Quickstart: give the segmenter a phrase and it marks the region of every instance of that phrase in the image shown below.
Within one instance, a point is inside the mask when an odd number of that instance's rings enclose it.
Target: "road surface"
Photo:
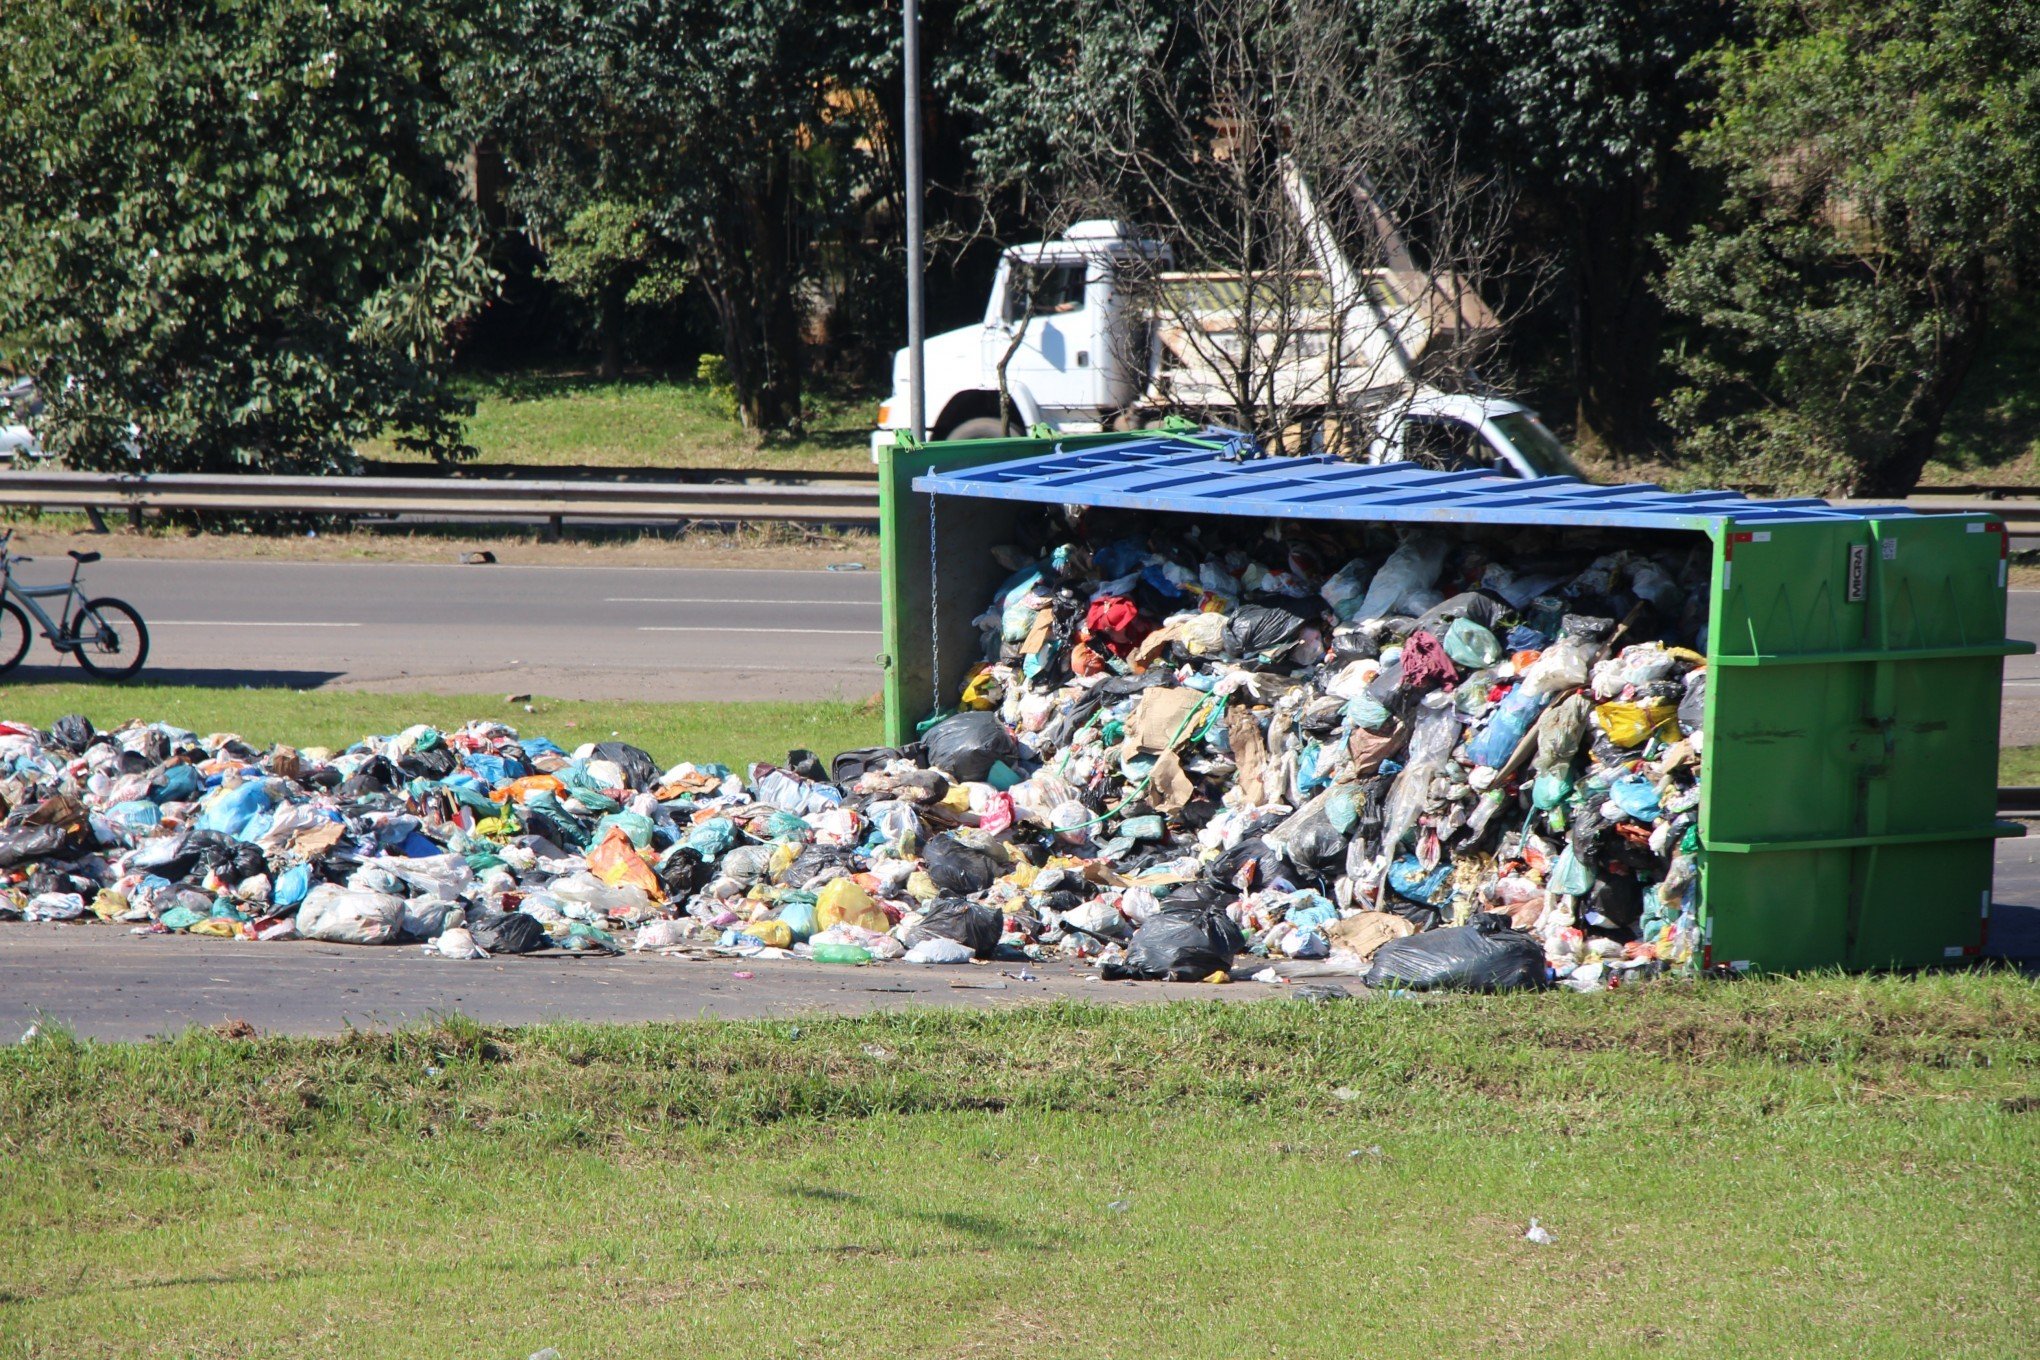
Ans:
[[[1253,1000],[1287,992],[1247,981],[1228,986],[1096,981],[1088,967],[1071,963],[930,967],[896,964],[859,968],[799,963],[688,960],[641,955],[617,958],[541,955],[458,962],[427,957],[415,946],[362,947],[308,942],[250,943],[193,937],[133,936],[125,928],[96,924],[0,924],[0,1043],[12,1042],[39,1018],[59,1021],[83,1038],[139,1039],[242,1018],[264,1032],[322,1035],[349,1028],[414,1024],[451,1010],[494,1025],[561,1020],[632,1022],[852,1013],[914,1005],[1005,1005],[1060,998],[1118,1002],[1200,999]],[[2040,840],[2000,842],[1990,953],[2040,973]],[[1354,979],[1314,980],[1357,993]]]
[[[880,581],[876,571],[682,569],[117,560],[94,564],[86,577],[93,592],[122,596],[138,606],[153,631],[149,677],[163,684],[333,686],[391,691],[536,692],[563,698],[652,700],[865,697],[879,690]],[[2007,745],[2040,744],[2040,657],[2014,657],[2006,662],[2004,738]],[[2014,638],[2040,639],[2040,589],[2012,592],[2009,631]],[[75,663],[61,662],[38,640],[19,680],[78,679]],[[60,574],[60,558],[26,568],[29,581]]]
[[[85,569],[89,591],[125,598],[142,612],[153,637],[146,678],[163,684],[318,686],[421,692],[531,692],[572,699],[694,700],[863,698],[879,691],[880,582],[876,572],[307,563],[108,560]],[[28,681],[81,679],[76,663],[60,659],[38,637],[18,678]],[[42,558],[21,571],[28,582],[59,578],[68,561]]]

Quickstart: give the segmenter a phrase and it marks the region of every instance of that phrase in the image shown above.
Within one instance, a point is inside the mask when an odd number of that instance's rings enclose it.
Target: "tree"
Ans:
[[[858,100],[844,98],[886,49],[882,18],[846,0],[627,0],[595,6],[574,0],[496,0],[491,39],[474,77],[475,102],[513,169],[510,198],[541,242],[556,243],[571,221],[598,205],[629,205],[647,261],[682,260],[717,315],[728,370],[746,425],[767,431],[797,423],[801,404],[803,303],[821,241],[849,221],[854,189],[866,168]]]
[[[647,204],[597,200],[571,214],[557,231],[538,242],[547,254],[544,275],[595,310],[601,355],[601,377],[612,382],[621,377],[623,312],[629,306],[662,307],[679,301],[691,272],[684,250],[652,226],[653,213]]]
[[[1986,0],[1757,0],[1760,43],[1713,56],[1722,90],[1713,120],[1693,140],[1694,155],[1724,184],[1719,210],[1674,256],[1663,289],[1671,304],[1700,323],[1701,335],[1679,359],[1684,382],[1667,406],[1686,444],[1717,475],[1844,494],[1904,495],[1916,484],[1974,359],[1993,309],[2033,282],[2040,240],[2040,23],[2029,8],[2010,11]]]
[[[1451,139],[1464,163],[1516,200],[1512,248],[1549,262],[1554,287],[1534,318],[1536,333],[1562,336],[1561,363],[1573,395],[1577,439],[1622,454],[1640,452],[1658,442],[1653,406],[1660,391],[1663,313],[1652,283],[1662,266],[1661,239],[1678,239],[1694,207],[1692,177],[1679,143],[1703,116],[1707,84],[1694,59],[1737,31],[1736,5],[1719,0],[1556,0],[1529,6],[1510,0],[1360,0],[1372,26],[1404,34],[1394,51],[1399,76],[1392,86],[1417,139]]]
[[[188,0],[184,2],[9,0],[0,100],[0,333],[46,396],[45,441],[72,466],[196,470],[329,471],[343,466],[355,443],[394,427],[401,443],[447,459],[466,455],[460,421],[470,408],[447,390],[444,374],[454,328],[480,305],[490,286],[478,219],[453,167],[467,149],[454,127],[443,52],[463,39],[464,18],[457,0]]]
[[[1474,283],[1503,263],[1498,247],[1509,198],[1458,162],[1450,136],[1417,142],[1389,96],[1395,68],[1385,55],[1401,34],[1356,23],[1357,10],[1336,0],[1188,0],[1180,4],[1093,2],[1072,10],[983,5],[988,52],[953,69],[949,80],[978,118],[974,151],[990,186],[1031,189],[1045,219],[1108,215],[1136,221],[1165,250],[1114,258],[1115,287],[1157,320],[1120,337],[1130,364],[1143,368],[1148,343],[1159,344],[1158,392],[1178,405],[1290,443],[1316,438],[1318,417],[1381,399],[1415,369],[1437,381],[1468,380],[1494,325]],[[1027,79],[1004,69],[1015,50],[1033,59]]]

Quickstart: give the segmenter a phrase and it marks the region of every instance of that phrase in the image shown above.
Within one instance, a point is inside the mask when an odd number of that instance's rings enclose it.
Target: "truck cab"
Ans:
[[[1130,316],[1114,281],[1117,264],[1141,253],[1152,256],[1161,249],[1122,223],[1098,220],[1075,223],[1061,239],[1009,247],[1002,255],[982,322],[927,338],[924,351],[927,386],[926,427],[931,439],[998,437],[1042,423],[1065,433],[1102,430],[1104,413],[1129,409],[1141,395],[1146,367],[1138,352],[1145,343],[1146,319]],[[910,427],[907,350],[896,354],[891,397],[880,409],[874,447],[891,442],[895,433]],[[998,376],[1004,358],[1012,419],[1002,423]]]

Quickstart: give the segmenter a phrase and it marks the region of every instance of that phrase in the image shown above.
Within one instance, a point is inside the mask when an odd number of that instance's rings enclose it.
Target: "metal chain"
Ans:
[[[944,712],[944,696],[942,692],[943,674],[941,659],[941,625],[939,611],[939,577],[938,520],[935,495],[931,493],[928,498],[929,514],[928,534],[929,548],[931,661],[933,668],[931,687],[933,698],[931,716]]]

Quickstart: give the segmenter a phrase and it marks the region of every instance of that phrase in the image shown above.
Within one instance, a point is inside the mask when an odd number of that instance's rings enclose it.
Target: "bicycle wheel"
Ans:
[[[87,602],[67,625],[67,638],[80,641],[74,653],[81,665],[94,676],[109,679],[125,679],[135,674],[145,662],[149,644],[147,629],[138,613],[125,602],[109,597],[101,597]]]
[[[11,601],[0,602],[0,674],[4,674],[20,663],[31,641],[31,629],[25,613]]]

